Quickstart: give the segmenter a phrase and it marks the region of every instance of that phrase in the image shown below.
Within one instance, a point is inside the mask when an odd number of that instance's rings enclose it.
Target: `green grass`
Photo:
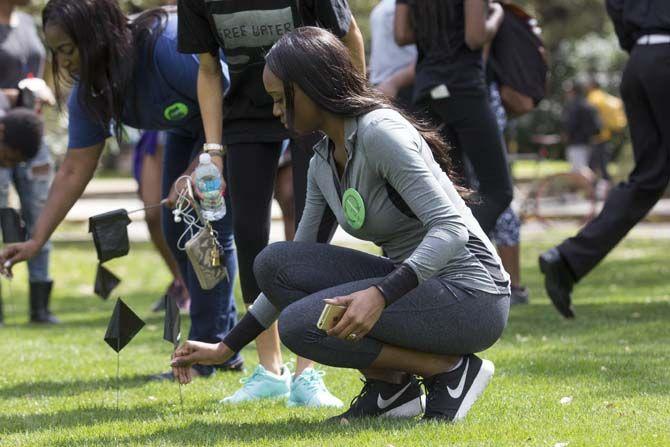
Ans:
[[[496,363],[496,377],[464,422],[454,425],[425,425],[414,422],[372,422],[342,426],[324,426],[321,420],[337,412],[286,408],[281,402],[225,407],[217,401],[237,388],[240,375],[224,374],[183,387],[184,406],[181,410],[177,384],[147,382],[144,376],[167,369],[170,345],[162,340],[162,316],[148,312],[150,304],[163,292],[168,275],[148,245],[134,246],[129,257],[111,262],[111,269],[125,279],[117,291],[147,322],[147,326],[121,353],[121,408],[117,413],[115,387],[116,355],[102,340],[113,303],[93,298],[94,255],[91,245],[57,245],[52,261],[57,284],[54,309],[64,322],[60,327],[46,328],[26,325],[25,270],[18,267],[11,298],[7,281],[2,281],[8,324],[0,330],[0,356],[4,364],[0,370],[0,446],[217,445],[274,446],[520,446],[552,446],[565,441],[571,446],[670,445],[670,298],[669,240],[629,239],[579,287],[575,295],[578,319],[572,322],[562,321],[546,300],[535,265],[536,254],[566,235],[550,231],[541,242],[528,242],[524,247],[524,280],[532,290],[532,305],[513,309],[503,339],[483,355]],[[360,390],[357,372],[327,368],[326,381],[332,391],[347,402]],[[243,351],[250,369],[257,363],[253,348]],[[570,396],[573,401],[565,406],[559,401]]]

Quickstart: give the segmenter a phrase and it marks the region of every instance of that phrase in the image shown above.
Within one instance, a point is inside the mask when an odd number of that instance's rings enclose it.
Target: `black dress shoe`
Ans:
[[[575,280],[568,266],[562,258],[557,248],[553,248],[539,256],[539,263],[541,272],[545,275],[545,289],[553,304],[559,312],[566,318],[574,318],[575,315],[571,307],[571,294]]]

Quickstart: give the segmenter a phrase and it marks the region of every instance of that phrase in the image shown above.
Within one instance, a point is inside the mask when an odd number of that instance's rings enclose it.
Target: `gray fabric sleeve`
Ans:
[[[366,127],[361,136],[367,163],[397,191],[427,230],[425,237],[412,254],[404,262],[414,270],[420,283],[428,279],[445,267],[455,254],[463,248],[469,239],[466,225],[455,205],[449,198],[444,188],[421,154],[421,150],[430,151],[426,143],[406,120],[399,118],[382,118]]]
[[[247,312],[250,312],[263,327],[267,328],[273,324],[278,319],[280,312],[267,298],[262,292],[257,298]]]

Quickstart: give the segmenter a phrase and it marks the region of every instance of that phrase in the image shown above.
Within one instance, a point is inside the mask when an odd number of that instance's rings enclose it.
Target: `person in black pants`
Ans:
[[[622,78],[621,91],[630,127],[635,161],[635,165],[627,181],[619,184],[611,190],[599,215],[582,229],[578,234],[541,255],[539,259],[540,267],[545,276],[545,289],[557,309],[565,318],[574,318],[571,295],[574,284],[586,276],[626,235],[651,209],[663,195],[670,181],[670,73],[670,3],[666,0],[607,0],[607,10],[613,21],[622,48],[631,54]]]
[[[262,78],[265,53],[283,35],[298,27],[317,24],[332,31],[347,46],[358,69],[365,73],[365,60],[362,37],[346,0],[256,0],[252,2],[239,0],[178,0],[179,50],[185,53],[198,53],[201,62],[198,83],[198,93],[206,137],[205,149],[226,157],[227,180],[232,204],[234,236],[237,250],[243,299],[249,306],[261,292],[253,274],[253,261],[269,240],[271,202],[282,142],[290,136],[282,123],[272,114],[273,102],[263,87]],[[256,340],[260,364],[249,381],[225,402],[234,403],[254,399],[279,397],[293,390],[290,375],[282,363],[277,329],[274,325]],[[291,146],[297,223],[300,219],[306,194],[306,174],[311,148],[309,140]],[[220,79],[222,75],[219,61],[214,56],[221,49],[225,52],[232,85],[224,97]],[[311,362],[299,357],[296,369],[296,381],[306,369],[311,374]],[[222,159],[214,156],[214,160],[222,169]],[[290,402],[299,405],[292,394]]]
[[[472,202],[471,206],[473,213],[484,231],[489,234],[494,227],[498,218],[511,202],[513,191],[503,140],[494,115],[489,104],[485,79],[482,48],[493,39],[502,21],[504,13],[500,4],[482,0],[454,0],[437,2],[433,0],[397,0],[395,16],[395,38],[398,45],[417,44],[418,54],[413,102],[428,109],[438,122],[444,123],[447,138],[455,150],[452,154],[455,164],[455,170],[465,178],[462,160],[464,154],[470,160],[478,183],[479,200]]]

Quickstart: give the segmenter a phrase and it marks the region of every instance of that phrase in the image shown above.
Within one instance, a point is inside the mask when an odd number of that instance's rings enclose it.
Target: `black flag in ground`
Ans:
[[[167,294],[164,297],[165,316],[164,323],[164,331],[163,338],[172,344],[175,351],[180,340],[180,314],[176,299]],[[181,384],[179,384],[180,406],[183,412],[183,398]]]
[[[95,294],[104,300],[108,299],[111,293],[120,283],[120,279],[110,271],[100,264],[98,264],[96,276],[95,281],[94,290]]]
[[[104,339],[107,344],[118,353],[122,350],[135,335],[141,330],[145,324],[119,297],[116,304],[105,335]]]
[[[0,225],[2,232],[3,244],[22,242],[25,241],[26,233],[25,225],[17,211],[12,208],[4,207],[6,208],[0,208]]]
[[[165,306],[164,333],[163,336],[164,340],[172,343],[175,348],[178,345],[180,337],[180,313],[175,299],[167,294],[164,296]]]
[[[127,225],[131,222],[126,209],[120,209],[97,215],[89,218],[89,232],[92,233],[99,261],[102,263],[108,260],[124,256],[128,254],[129,250],[129,243]]]

